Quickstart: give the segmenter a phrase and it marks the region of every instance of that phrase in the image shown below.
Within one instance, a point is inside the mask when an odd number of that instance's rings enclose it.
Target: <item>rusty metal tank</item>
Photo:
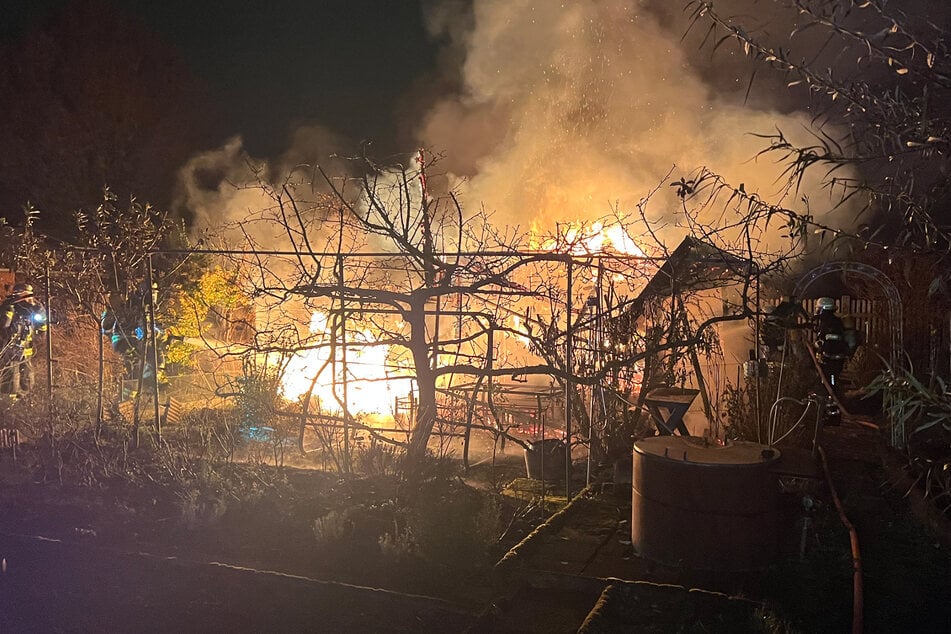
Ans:
[[[632,480],[632,544],[640,556],[665,565],[692,569],[734,571],[763,569],[770,564],[776,552],[778,514],[780,494],[778,477],[772,470],[780,455],[779,451],[757,443],[737,441],[721,446],[696,437],[658,436],[639,440],[634,444]]]
[[[534,479],[553,481],[564,481],[566,474],[566,446],[560,439],[547,438],[530,442],[525,450],[525,460],[527,476]]]

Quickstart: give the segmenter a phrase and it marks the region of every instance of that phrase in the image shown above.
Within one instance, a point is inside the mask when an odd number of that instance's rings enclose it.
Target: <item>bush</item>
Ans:
[[[355,447],[352,456],[352,466],[354,472],[367,476],[395,476],[399,474],[401,469],[405,450],[400,447],[382,442],[372,438],[369,443]]]
[[[810,444],[813,437],[816,412],[815,405],[810,405],[807,411],[804,405],[793,403],[789,399],[804,403],[812,392],[822,393],[822,388],[810,365],[803,366],[793,362],[783,367],[781,376],[778,364],[770,364],[767,376],[758,378],[746,378],[741,386],[726,385],[721,398],[722,409],[720,414],[723,419],[725,438],[733,440],[743,440],[767,443],[771,440],[785,439],[786,444]],[[779,398],[784,400],[773,408]]]
[[[951,431],[951,394],[946,384],[939,376],[935,376],[927,383],[919,380],[914,374],[913,369],[900,367],[896,368],[889,367],[866,387],[866,398],[880,395],[891,432],[892,445],[896,447],[904,447],[907,440],[914,434],[923,432],[934,427],[940,427],[947,431]]]
[[[500,509],[495,498],[484,494],[456,481],[446,480],[435,480],[424,483],[411,506],[406,511],[406,534],[412,537],[420,557],[434,563],[464,567],[477,567],[484,564],[490,547],[495,544],[500,533]]]

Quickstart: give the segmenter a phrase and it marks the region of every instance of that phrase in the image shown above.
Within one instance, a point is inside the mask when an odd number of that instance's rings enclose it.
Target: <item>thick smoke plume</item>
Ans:
[[[447,10],[434,13],[433,28],[451,36],[462,51],[462,91],[435,104],[422,124],[421,143],[446,154],[445,169],[466,181],[463,203],[495,209],[497,222],[550,229],[558,222],[603,217],[616,206],[623,212],[633,213],[637,202],[670,173],[675,180],[705,166],[775,204],[804,212],[803,196],[810,200],[810,212],[822,221],[832,202],[816,180],[804,180],[799,191],[786,190],[781,168],[771,156],[753,160],[765,142],[749,133],[772,133],[779,129],[790,139],[809,140],[810,115],[749,106],[735,96],[737,86],[717,84],[701,75],[674,30],[682,26],[665,25],[641,3],[624,0],[583,0],[572,2],[540,2],[529,0],[476,0],[465,29],[446,19]],[[658,225],[673,228],[678,223],[676,191],[664,184],[651,202],[649,214]]]
[[[771,156],[756,157],[766,142],[752,133],[769,134],[779,129],[792,141],[811,141],[812,115],[792,109],[776,82],[747,99],[741,59],[720,52],[713,58],[698,49],[696,38],[683,39],[685,24],[668,4],[622,0],[576,0],[568,3],[518,0],[434,0],[427,12],[433,34],[449,41],[443,60],[460,85],[458,90],[435,101],[406,126],[417,128],[419,145],[444,156],[434,173],[444,171],[467,209],[487,208],[497,224],[551,232],[559,222],[599,219],[615,211],[635,214],[637,202],[656,189],[647,211],[650,221],[673,243],[684,233],[680,201],[665,179],[677,180],[705,167],[768,202],[813,215],[819,222],[842,225],[828,216],[834,202],[813,173],[795,189],[788,188],[779,163]],[[353,147],[319,126],[298,129],[286,153],[268,162],[249,160],[259,171],[254,175],[239,141],[193,159],[182,169],[181,206],[193,212],[201,229],[245,220],[274,203],[254,185],[258,176],[277,184],[298,163],[323,163],[335,150],[346,156],[357,152]],[[263,248],[282,248],[282,234],[264,226],[251,237]],[[789,26],[789,14],[776,19]],[[767,15],[759,12],[758,25]]]
[[[301,177],[311,172],[305,168],[319,162],[330,170],[341,167],[328,158],[345,145],[335,133],[318,126],[308,126],[295,129],[288,149],[278,157],[267,160],[247,155],[241,137],[234,137],[222,147],[192,157],[179,171],[178,207],[192,214],[194,228],[200,235],[207,231],[235,246],[248,242],[261,249],[285,249],[290,247],[283,229],[267,219],[273,216],[275,201],[266,188],[279,191],[285,186],[303,200],[314,199],[315,188],[310,180],[302,183]],[[296,168],[302,176],[288,178]]]

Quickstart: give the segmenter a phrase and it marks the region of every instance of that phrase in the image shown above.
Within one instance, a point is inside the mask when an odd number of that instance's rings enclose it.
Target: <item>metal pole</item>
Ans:
[[[593,334],[591,341],[593,350],[594,366],[595,371],[600,370],[602,352],[601,321],[601,289],[603,273],[603,262],[599,257],[595,295],[596,301]],[[590,485],[591,481],[593,445],[595,440],[593,431],[595,414],[595,398],[599,386],[592,385],[589,405],[588,436],[588,452],[586,472],[586,486]]]
[[[349,400],[348,396],[349,394],[348,386],[349,382],[348,373],[347,336],[347,314],[345,304],[341,298],[341,340],[340,338],[341,352],[342,392],[342,398],[344,406],[343,428],[344,430],[344,465],[345,473],[349,474],[351,470],[350,423]]]
[[[53,438],[53,366],[52,343],[52,325],[49,318],[50,313],[51,295],[50,267],[47,263],[45,270],[45,303],[47,331],[46,342],[47,377],[47,394],[50,440],[52,444]]]
[[[347,319],[346,306],[344,298],[344,261],[342,255],[338,259],[338,278],[340,302],[340,324],[341,334],[340,338],[343,412],[344,456],[344,472],[348,474],[351,472],[351,459],[349,418],[347,362]]]
[[[755,351],[755,392],[756,414],[757,442],[762,443],[762,435],[761,431],[762,425],[761,381],[760,370],[761,359],[760,350],[761,296],[760,295],[760,276],[758,271],[755,281],[756,287],[756,315],[753,346]]]
[[[571,393],[573,385],[572,378],[572,324],[571,313],[573,286],[572,282],[573,272],[573,259],[568,258],[566,267],[567,271],[566,323],[565,366],[566,371],[565,386],[565,406],[566,470],[565,476],[566,500],[571,500],[571,405]]]
[[[541,474],[541,480],[542,500],[541,511],[543,518],[547,513],[547,492],[545,476],[545,449],[546,427],[546,422],[543,417],[541,427],[541,441],[538,443],[541,448],[540,468]]]
[[[153,412],[155,423],[156,440],[161,441],[161,423],[159,413],[159,392],[157,340],[156,331],[155,310],[153,292],[154,284],[152,254],[149,254],[147,260],[147,278],[148,290],[147,288],[149,323],[149,340],[151,347],[151,359],[153,371]]]
[[[101,317],[97,328],[98,332],[97,340],[98,356],[97,395],[97,404],[96,435],[97,441],[101,433],[104,415],[104,381],[105,377],[104,366],[104,335],[102,331],[102,319]],[[120,398],[122,388],[120,383]]]

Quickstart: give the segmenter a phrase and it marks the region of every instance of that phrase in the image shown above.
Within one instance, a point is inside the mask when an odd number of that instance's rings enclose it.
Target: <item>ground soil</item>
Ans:
[[[510,553],[505,562],[515,588],[481,617],[482,631],[560,632],[591,631],[843,632],[853,630],[853,562],[848,531],[841,520],[821,466],[808,477],[784,477],[777,543],[780,548],[767,568],[758,570],[696,570],[644,560],[633,551],[630,532],[631,490],[596,489],[573,503],[532,540]],[[931,524],[923,524],[915,512],[917,491],[903,475],[901,466],[877,430],[851,422],[823,429],[820,437],[833,483],[848,517],[857,530],[863,574],[864,603],[859,614],[866,632],[951,632],[951,558],[931,515]],[[525,613],[534,615],[529,626],[521,617]],[[719,592],[712,597],[689,589]],[[597,603],[584,603],[600,593]],[[808,511],[802,503],[811,500]]]
[[[0,632],[95,631],[168,631],[177,628],[189,631],[463,631],[494,594],[488,572],[507,547],[532,527],[511,524],[504,540],[483,552],[439,544],[434,559],[397,551],[384,556],[378,537],[392,527],[393,477],[343,479],[314,469],[269,469],[272,482],[241,503],[214,498],[194,500],[183,514],[183,503],[159,486],[133,486],[120,482],[98,482],[96,486],[73,486],[42,480],[43,470],[29,468],[31,447],[23,447],[16,465],[5,455],[0,470]],[[469,495],[494,497],[494,480],[523,473],[517,464],[493,469],[486,464],[477,470],[480,490],[449,478],[447,489],[455,499]],[[321,541],[315,533],[315,518],[334,517],[334,511],[347,511],[339,527],[344,533]],[[224,475],[249,484],[249,472]],[[260,465],[251,475],[261,476]]]
[[[65,486],[24,471],[3,455],[0,472],[0,632],[63,631],[350,631],[355,632],[576,631],[598,602],[605,585],[520,590],[503,596],[490,565],[531,528],[531,524],[511,526],[504,541],[475,561],[470,557],[435,562],[382,556],[373,539],[382,515],[373,506],[391,497],[385,478],[346,483],[324,472],[285,468],[282,488],[263,487],[254,501],[218,508],[213,501],[199,503],[185,522],[179,502],[166,496],[161,487]],[[871,428],[847,424],[824,430],[822,438],[832,476],[846,512],[858,531],[864,575],[864,624],[867,632],[951,632],[951,558],[939,535],[926,529],[914,511],[914,492],[902,478],[901,461],[887,451],[881,435]],[[852,572],[847,535],[822,484],[815,492],[820,506],[810,517],[806,558],[797,557],[796,540],[788,540],[782,562],[757,579],[755,600],[765,600],[785,629],[804,632],[847,631],[852,625]],[[314,537],[314,517],[323,517],[341,498],[359,510],[344,541],[322,546]],[[646,613],[619,607],[616,597],[642,591],[623,587],[607,593],[616,598],[591,622],[604,630],[613,622],[642,623]],[[518,460],[508,460],[507,471],[480,465],[476,484],[486,495],[523,472]],[[793,534],[802,515],[800,507],[787,509]],[[628,559],[630,547],[600,536]]]

